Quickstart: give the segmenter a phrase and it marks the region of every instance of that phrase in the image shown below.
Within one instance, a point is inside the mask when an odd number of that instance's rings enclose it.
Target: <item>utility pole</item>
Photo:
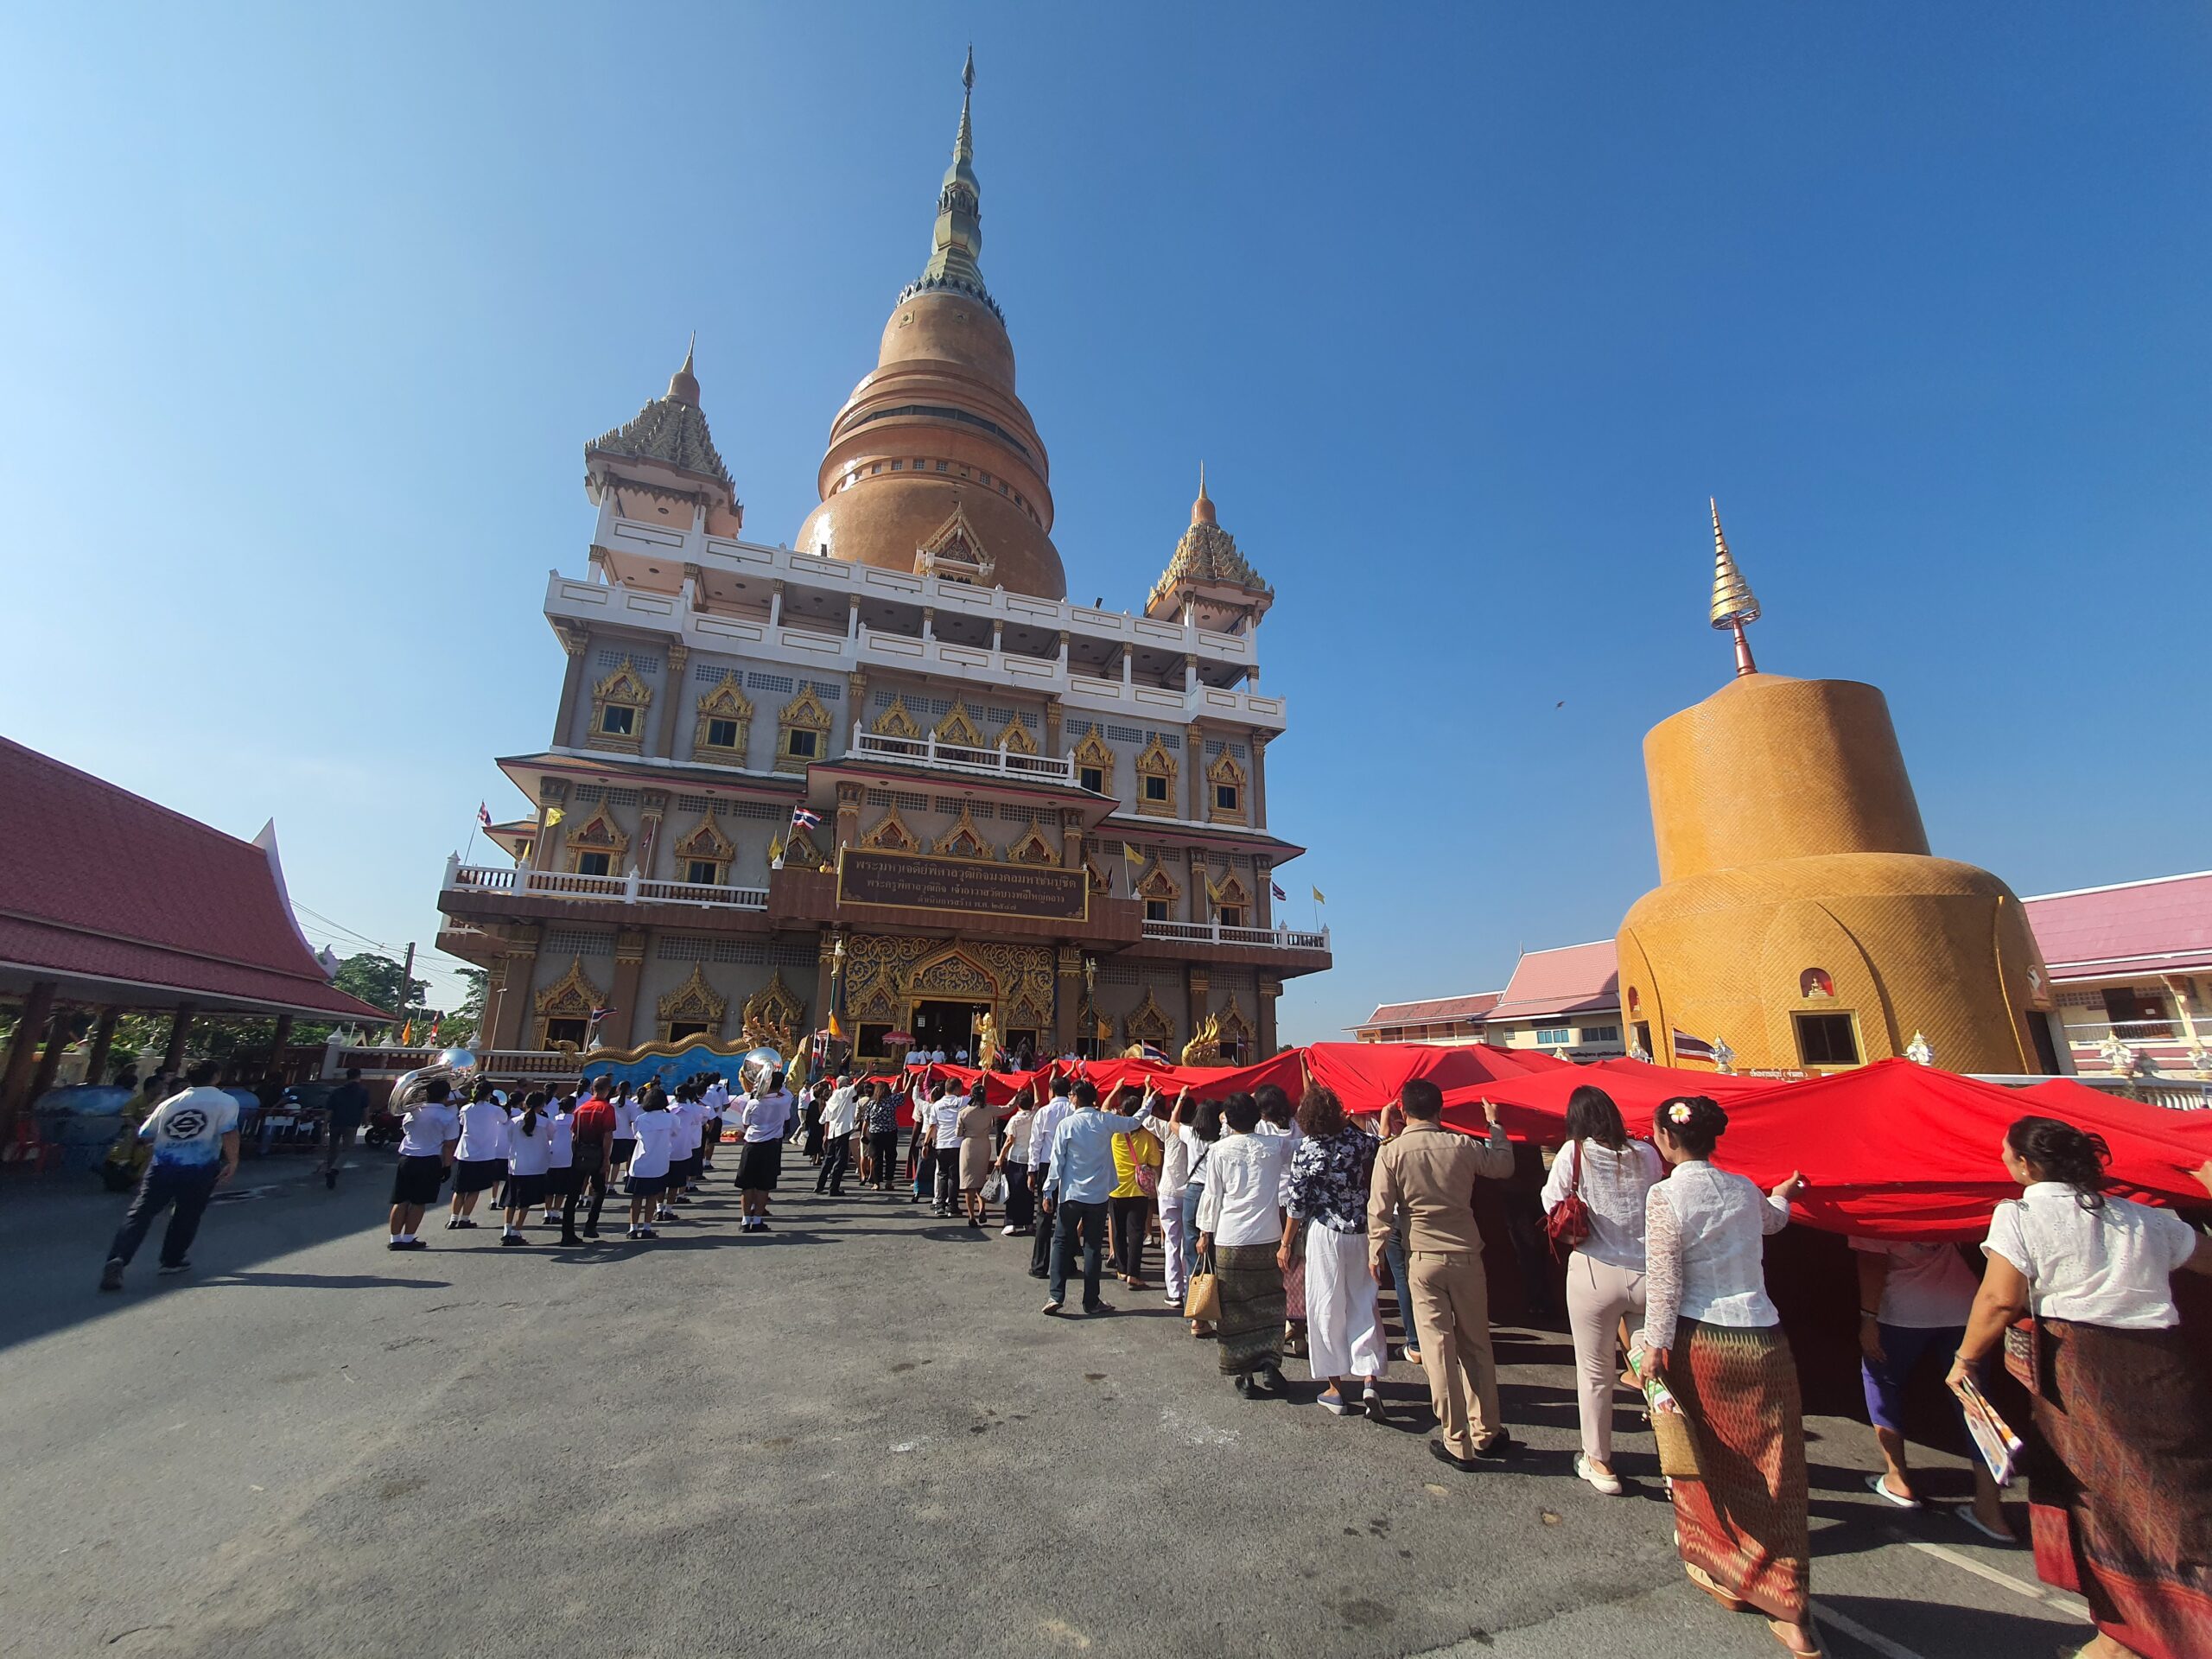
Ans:
[[[405,949],[401,989],[401,1008],[397,1011],[401,1017],[403,1030],[409,1021],[408,1005],[411,998],[412,968],[416,955],[416,943],[410,939]]]

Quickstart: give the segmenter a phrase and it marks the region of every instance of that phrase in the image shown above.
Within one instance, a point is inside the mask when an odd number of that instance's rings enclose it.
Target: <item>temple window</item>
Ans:
[[[1792,1015],[1802,1065],[1808,1066],[1847,1066],[1859,1065],[1860,1056],[1853,1015],[1840,1013]]]
[[[635,727],[635,709],[626,706],[608,706],[601,710],[601,730],[610,734],[628,735],[633,733]]]
[[[547,1020],[545,1027],[545,1042],[548,1047],[565,1042],[579,1048],[585,1043],[589,1023],[584,1019],[557,1018]]]
[[[604,852],[586,852],[577,855],[576,874],[594,876],[607,876],[610,873],[610,855]]]
[[[709,1034],[709,1027],[702,1021],[678,1020],[669,1023],[667,1041],[679,1043],[690,1038]]]
[[[774,760],[775,770],[790,772],[804,772],[807,762],[827,755],[827,735],[831,728],[831,717],[810,686],[803,686],[798,694],[779,711],[778,740]]]
[[[1169,798],[1169,779],[1154,775],[1145,779],[1145,799],[1154,802],[1166,802]]]
[[[588,747],[636,752],[640,748],[645,714],[652,703],[653,692],[626,657],[613,671],[594,684],[591,690],[591,718],[585,740]]]
[[[1171,920],[1169,902],[1164,899],[1147,899],[1145,906],[1145,919],[1148,921],[1165,922]]]
[[[1078,769],[1078,779],[1081,788],[1096,793],[1105,793],[1105,774],[1103,768],[1096,766],[1085,766]]]
[[[817,753],[817,734],[810,730],[794,729],[788,734],[786,753],[793,757],[809,759],[814,758]]]
[[[693,859],[687,861],[685,881],[696,885],[719,885],[721,877],[721,865],[714,861],[701,859]]]
[[[1218,912],[1220,924],[1224,926],[1239,927],[1245,925],[1244,911],[1241,906],[1225,906]]]
[[[1800,995],[1804,999],[1832,998],[1834,995],[1832,978],[1826,970],[1817,968],[1808,968],[1801,975]]]
[[[1583,1028],[1582,1039],[1585,1043],[1614,1042],[1618,1040],[1619,1030],[1618,1027],[1607,1026]]]
[[[1217,785],[1215,791],[1216,805],[1220,810],[1233,813],[1239,810],[1240,791],[1234,785]]]
[[[716,718],[709,720],[704,747],[725,749],[736,747],[739,728],[734,720]]]

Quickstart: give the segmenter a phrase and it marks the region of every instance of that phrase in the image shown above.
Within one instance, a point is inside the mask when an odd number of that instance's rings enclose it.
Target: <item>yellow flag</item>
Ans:
[[[784,855],[784,849],[781,839],[772,837],[768,851],[769,859],[772,863],[782,859]]]
[[[842,1040],[846,1036],[842,1023],[836,1011],[832,1010],[829,1015],[828,1028],[830,1035],[833,1039]]]
[[[1132,844],[1125,841],[1122,850],[1125,861],[1141,868],[1144,866],[1146,861],[1143,855]]]
[[[1312,889],[1313,900],[1318,904],[1325,904],[1326,900],[1320,890],[1316,887]]]
[[[1111,1041],[1112,1029],[1110,1022],[1102,1016],[1096,1020],[1096,1036],[1097,1040],[1103,1044]]]
[[[554,806],[547,810],[544,819],[545,826],[550,829],[560,823],[565,817],[564,810],[558,806]]]
[[[412,1024],[410,1020],[404,1024],[398,1039],[398,1046],[406,1047],[412,1046]]]

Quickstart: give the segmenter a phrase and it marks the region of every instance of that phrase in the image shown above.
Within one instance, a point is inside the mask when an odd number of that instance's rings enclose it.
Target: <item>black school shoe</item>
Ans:
[[[1430,1453],[1439,1460],[1463,1472],[1476,1472],[1481,1466],[1476,1459],[1462,1458],[1455,1454],[1440,1440],[1432,1440],[1427,1442]]]

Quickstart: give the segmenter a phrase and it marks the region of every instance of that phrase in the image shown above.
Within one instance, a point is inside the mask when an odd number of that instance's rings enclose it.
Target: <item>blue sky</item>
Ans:
[[[0,109],[0,486],[10,505],[0,731],[242,835],[276,817],[296,897],[354,936],[429,939],[438,875],[481,800],[520,808],[489,760],[543,742],[562,661],[538,610],[547,569],[582,568],[582,444],[658,393],[696,327],[706,409],[760,539],[787,541],[807,511],[829,419],[865,369],[898,288],[919,270],[972,36],[987,276],[1010,319],[1025,394],[1048,443],[1071,592],[1135,605],[1173,550],[1204,456],[1223,520],[1280,594],[1263,632],[1263,685],[1291,698],[1292,730],[1269,753],[1273,827],[1312,849],[1281,880],[1327,893],[1338,966],[1285,996],[1286,1039],[1330,1037],[1382,999],[1496,987],[1522,949],[1606,936],[1655,874],[1638,744],[1647,727],[1723,682],[1729,651],[1705,625],[1711,493],[1767,612],[1754,643],[1770,671],[1870,679],[1888,692],[1935,845],[2033,893],[2202,867],[2212,772],[2203,761],[2212,263],[2212,22],[2196,7],[1098,7],[898,6],[17,8],[0,17],[11,94]]]

